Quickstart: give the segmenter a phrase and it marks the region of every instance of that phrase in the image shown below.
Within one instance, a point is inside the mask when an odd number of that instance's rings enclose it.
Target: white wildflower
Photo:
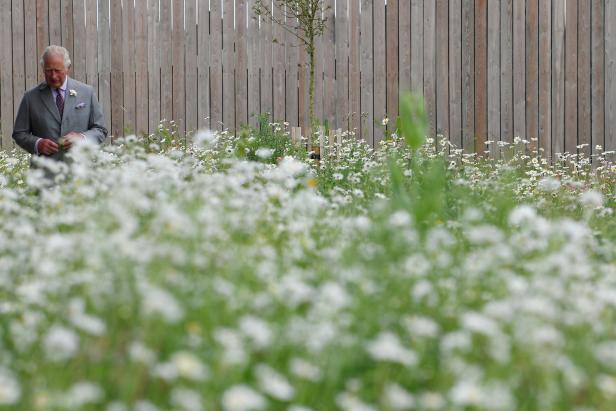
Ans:
[[[414,396],[398,384],[393,383],[386,386],[384,393],[385,401],[389,406],[393,410],[400,411],[413,409],[415,406],[415,400]]]
[[[247,336],[254,344],[258,348],[266,348],[270,343],[273,336],[269,324],[260,318],[251,315],[243,316],[240,321],[239,328],[245,336]]]
[[[545,177],[539,181],[537,186],[539,190],[546,192],[553,192],[559,189],[561,186],[560,180],[550,176],[546,177]]]
[[[85,304],[82,299],[74,298],[69,305],[69,318],[71,322],[77,329],[94,336],[99,336],[105,333],[106,327],[104,322],[99,318],[85,313]]]
[[[166,291],[150,285],[144,285],[141,290],[143,301],[142,300],[144,314],[149,315],[159,315],[169,323],[174,323],[183,318],[184,313],[182,308],[174,297]]]
[[[48,331],[43,343],[45,352],[48,359],[52,361],[62,361],[70,358],[77,352],[79,345],[79,337],[75,332],[65,327],[57,325],[53,325]]]
[[[411,350],[403,347],[398,336],[390,332],[383,332],[367,345],[367,350],[372,358],[378,361],[386,361],[398,363],[407,366],[414,366],[417,362],[417,355]]]
[[[376,411],[376,408],[368,404],[363,402],[358,398],[354,395],[345,392],[340,394],[336,396],[336,404],[344,411]]]
[[[104,393],[101,387],[94,383],[86,381],[82,381],[74,384],[67,393],[67,400],[70,405],[70,408],[78,409],[83,407],[86,405],[100,402],[103,397]]]
[[[291,385],[287,379],[267,365],[260,364],[256,368],[256,376],[261,390],[266,393],[279,400],[288,401],[292,399],[295,393],[295,389]]]
[[[290,362],[290,370],[295,376],[311,381],[315,382],[321,379],[322,373],[319,367],[312,364],[305,360],[298,358],[293,358]]]
[[[222,402],[223,408],[227,411],[256,411],[265,409],[266,405],[266,401],[264,397],[247,385],[236,385],[226,390],[222,397]]]
[[[243,345],[242,339],[239,333],[233,330],[226,328],[220,328],[215,330],[214,337],[220,346],[224,348],[223,361],[228,364],[243,364],[247,359],[246,351]]]
[[[203,381],[208,375],[208,370],[198,357],[191,353],[186,351],[180,351],[173,354],[171,361],[174,365],[180,377],[196,381]]]
[[[428,410],[439,410],[445,407],[446,403],[445,399],[439,394],[435,392],[426,392],[421,395],[419,399],[419,404],[420,402],[422,408]]]
[[[202,129],[197,132],[194,138],[193,142],[196,147],[201,148],[209,146],[215,143],[217,139],[216,133],[210,130]]]
[[[526,205],[521,205],[512,210],[509,216],[509,223],[513,225],[518,225],[530,223],[535,220],[537,214],[536,210],[532,206]]]
[[[0,365],[0,405],[10,405],[16,403],[20,399],[21,395],[21,389],[20,385],[18,381],[12,372],[8,369],[4,368]]]
[[[594,350],[594,354],[596,359],[601,363],[606,366],[612,369],[616,369],[616,340],[610,340],[597,344]]]
[[[177,379],[179,374],[176,366],[171,362],[164,362],[155,365],[151,370],[151,374],[155,377],[157,377],[166,381],[173,381]]]
[[[130,344],[128,348],[128,353],[131,360],[148,365],[150,365],[154,363],[156,359],[156,354],[150,349],[141,342],[136,341]]]
[[[255,155],[259,158],[263,160],[267,160],[267,159],[271,158],[274,153],[274,150],[270,148],[261,147],[256,150]]]
[[[439,327],[437,323],[431,319],[427,317],[419,316],[412,316],[404,319],[404,323],[411,337],[436,337],[439,332]]]
[[[580,203],[585,207],[591,209],[595,209],[601,207],[603,204],[604,199],[602,193],[598,191],[594,190],[589,190],[582,193],[579,198]]]
[[[410,215],[405,210],[399,210],[390,215],[388,222],[394,228],[399,228],[408,227],[412,221]]]
[[[175,406],[184,411],[201,411],[204,409],[203,407],[201,395],[196,391],[180,387],[177,387],[172,390],[170,395],[171,403]]]
[[[450,392],[450,397],[452,402],[457,405],[464,407],[476,407],[480,406],[483,396],[482,390],[478,385],[473,382],[469,381],[460,381],[454,386]]]
[[[500,329],[495,321],[488,317],[482,314],[473,312],[469,312],[462,315],[461,320],[463,327],[468,330],[476,333],[485,335],[490,336],[494,336],[500,334]]]

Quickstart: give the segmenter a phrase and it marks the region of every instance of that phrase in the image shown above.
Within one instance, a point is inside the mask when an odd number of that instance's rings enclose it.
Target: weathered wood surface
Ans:
[[[319,123],[327,122],[330,128],[356,129],[360,136],[375,147],[383,137],[382,118],[389,116],[389,131],[394,131],[399,93],[411,89],[424,95],[429,121],[429,136],[442,133],[467,152],[486,150],[485,140],[510,141],[517,136],[530,140],[530,150],[541,149],[546,156],[565,151],[593,154],[616,147],[616,33],[616,9],[615,0],[376,0],[324,1],[323,15],[327,20],[326,32],[317,41],[315,76],[315,114]],[[246,123],[256,125],[256,114],[270,112],[275,120],[309,126],[307,57],[293,35],[264,18],[254,19],[253,0],[148,0],[129,2],[102,0],[14,0],[0,3],[0,49],[8,58],[0,68],[0,126],[3,148],[12,147],[12,126],[23,92],[44,79],[38,60],[47,44],[62,44],[72,53],[72,76],[95,87],[112,135],[119,136],[127,132],[154,133],[161,119],[174,120],[181,134],[203,127],[234,129]],[[295,21],[288,20],[291,30],[297,30]]]

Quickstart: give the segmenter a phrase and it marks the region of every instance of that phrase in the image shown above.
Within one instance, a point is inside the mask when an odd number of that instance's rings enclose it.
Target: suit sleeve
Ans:
[[[18,111],[13,130],[12,137],[19,146],[31,154],[35,154],[35,145],[39,138],[39,137],[32,134],[31,129],[31,124],[29,102],[29,96],[27,93],[22,99]]]
[[[92,88],[91,98],[91,102],[90,106],[91,108],[89,118],[88,130],[83,133],[86,139],[99,144],[103,142],[107,136],[108,132],[105,126],[105,121],[103,113],[100,105],[97,99],[93,89]]]

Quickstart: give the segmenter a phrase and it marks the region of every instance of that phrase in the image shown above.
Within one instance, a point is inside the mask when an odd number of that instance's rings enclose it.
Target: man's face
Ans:
[[[46,82],[49,86],[53,88],[57,88],[61,87],[64,83],[65,79],[69,72],[69,68],[65,67],[63,57],[59,55],[51,54],[44,60],[44,73]]]

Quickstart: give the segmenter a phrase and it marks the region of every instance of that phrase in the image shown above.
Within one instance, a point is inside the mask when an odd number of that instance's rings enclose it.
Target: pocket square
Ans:
[[[75,109],[81,109],[85,107],[87,105],[83,102],[75,106]]]

